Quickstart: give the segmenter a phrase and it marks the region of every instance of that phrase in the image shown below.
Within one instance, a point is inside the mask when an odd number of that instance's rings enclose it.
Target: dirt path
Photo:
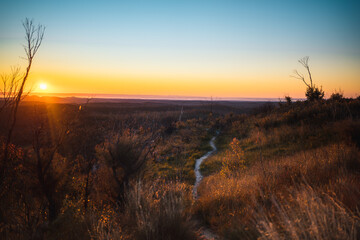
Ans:
[[[193,195],[194,199],[197,199],[198,195],[197,194],[197,189],[203,177],[200,171],[200,167],[202,162],[214,153],[217,149],[214,142],[216,138],[216,136],[214,136],[210,141],[210,145],[212,148],[212,150],[208,152],[200,158],[196,160],[195,167],[194,171],[195,171],[196,180],[194,186],[193,191]]]
[[[210,141],[210,145],[212,149],[212,150],[208,152],[200,158],[196,160],[195,167],[194,171],[195,171],[196,180],[194,185],[193,192],[193,196],[195,200],[199,197],[198,196],[197,189],[200,183],[203,178],[202,173],[201,175],[200,169],[201,163],[215,152],[217,151],[217,147],[216,149],[215,142],[216,136],[214,136]],[[211,240],[214,240],[219,239],[210,229],[204,227],[201,229],[202,235],[205,239]]]

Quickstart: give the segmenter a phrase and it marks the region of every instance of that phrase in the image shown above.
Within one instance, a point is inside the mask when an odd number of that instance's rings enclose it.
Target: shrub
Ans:
[[[322,100],[324,96],[324,91],[322,90],[322,86],[320,89],[314,85],[313,87],[308,87],[305,94],[307,98],[307,100],[312,102],[313,101]]]
[[[343,93],[340,91],[338,92],[336,92],[332,93],[329,99],[333,101],[340,101],[344,99]]]
[[[232,174],[237,174],[238,171],[245,168],[244,152],[243,151],[241,147],[240,142],[238,139],[234,138],[230,144],[230,150],[226,150],[225,156],[222,161],[222,166],[220,174],[227,176],[231,175]]]
[[[289,96],[285,96],[286,103],[289,105],[292,103],[292,98]]]

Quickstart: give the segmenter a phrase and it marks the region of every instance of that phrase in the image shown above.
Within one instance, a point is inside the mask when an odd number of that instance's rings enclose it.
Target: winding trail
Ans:
[[[197,189],[203,177],[200,171],[200,167],[202,162],[214,153],[217,149],[214,142],[216,138],[216,136],[214,136],[210,141],[210,145],[212,148],[212,150],[208,152],[200,158],[196,160],[195,167],[194,171],[195,171],[196,180],[194,186],[193,191],[193,195],[194,199],[196,199],[198,198]]]
[[[201,163],[215,152],[217,151],[217,149],[214,142],[215,142],[216,136],[214,136],[210,141],[210,145],[212,149],[212,150],[208,152],[200,158],[196,160],[195,167],[194,171],[195,171],[196,180],[194,185],[193,192],[193,198],[196,200],[198,197],[197,189],[200,183],[203,178],[202,173],[201,175],[200,169]],[[211,240],[218,239],[218,237],[209,229],[205,227],[204,227],[201,229],[202,235],[205,239]]]

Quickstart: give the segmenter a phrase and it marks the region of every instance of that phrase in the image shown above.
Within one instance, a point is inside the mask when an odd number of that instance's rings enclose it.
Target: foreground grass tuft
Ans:
[[[157,182],[152,184],[147,184],[143,185],[141,182],[137,182],[127,194],[126,215],[129,219],[129,223],[132,221],[134,233],[134,238],[140,240],[157,240],[166,239],[170,240],[194,239],[198,239],[198,234],[195,223],[190,218],[190,213],[186,209],[192,202],[190,189],[184,184],[178,183],[168,183],[166,184]]]

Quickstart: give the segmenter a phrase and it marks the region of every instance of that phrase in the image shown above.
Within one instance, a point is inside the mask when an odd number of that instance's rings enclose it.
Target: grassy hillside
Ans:
[[[299,102],[266,109],[250,116],[228,116],[221,120],[224,126],[222,135],[218,142],[223,150],[204,163],[203,168],[207,175],[199,189],[200,198],[195,207],[195,213],[221,236],[228,239],[358,239],[360,227],[359,215],[360,199],[360,154],[359,150],[360,122],[360,101],[342,99],[313,102]]]

